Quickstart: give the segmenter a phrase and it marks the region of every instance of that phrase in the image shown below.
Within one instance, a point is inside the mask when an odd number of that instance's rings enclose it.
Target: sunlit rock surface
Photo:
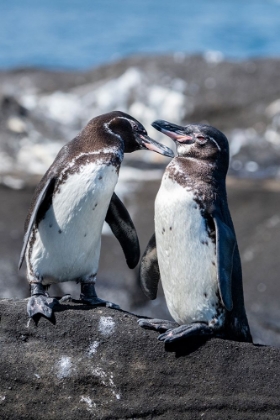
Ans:
[[[1,323],[0,328],[0,411],[1,419],[79,419],[145,419],[149,418],[172,419],[261,419],[279,418],[280,412],[279,394],[280,378],[280,349],[213,339],[204,344],[185,343],[175,348],[167,348],[155,339],[158,333],[141,329],[137,324],[137,317],[105,308],[91,309],[78,304],[64,304],[56,314],[56,325],[42,318],[37,326],[26,318],[26,301],[0,300]]]

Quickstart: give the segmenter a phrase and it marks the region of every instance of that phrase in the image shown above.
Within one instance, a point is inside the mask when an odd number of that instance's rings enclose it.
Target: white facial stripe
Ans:
[[[121,140],[123,143],[123,140],[120,135],[114,132],[109,128],[109,124],[113,121],[113,119],[111,120],[107,123],[104,123],[105,131],[106,131],[111,134],[115,136]]]
[[[129,119],[125,117],[119,117],[117,118],[127,120],[131,125],[132,120]]]
[[[221,151],[221,149],[217,142],[211,137],[209,137],[210,140],[215,143],[219,151]]]

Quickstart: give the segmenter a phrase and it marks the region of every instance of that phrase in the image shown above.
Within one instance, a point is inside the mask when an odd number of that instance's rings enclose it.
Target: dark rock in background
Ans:
[[[0,328],[0,416],[2,420],[35,419],[128,419],[218,419],[262,420],[280,418],[279,392],[280,380],[279,349],[263,346],[213,339],[205,343],[184,342],[175,348],[167,348],[155,339],[158,333],[144,330],[137,326],[137,317],[105,308],[93,309],[77,304],[65,304],[56,310],[56,326],[41,318],[37,327],[32,321],[28,321],[25,311],[27,301],[0,300],[1,323]]]

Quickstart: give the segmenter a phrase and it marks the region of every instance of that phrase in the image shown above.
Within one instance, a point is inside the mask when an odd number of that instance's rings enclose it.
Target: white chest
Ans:
[[[216,321],[217,309],[219,305],[216,263],[215,246],[208,236],[205,220],[202,216],[198,205],[194,200],[193,193],[172,180],[165,174],[155,202],[155,225],[158,259],[162,283],[168,308],[173,318],[180,324],[184,324],[199,321],[211,323]]]
[[[93,163],[89,163],[81,167],[77,173],[70,174],[59,188],[59,192],[54,194],[52,205],[46,213],[45,217],[40,223],[32,248],[30,263],[36,276],[44,277],[44,283],[72,280],[96,273],[98,268],[101,240],[101,231],[111,198],[118,179],[118,175],[115,167],[111,165],[105,165],[98,161]]]

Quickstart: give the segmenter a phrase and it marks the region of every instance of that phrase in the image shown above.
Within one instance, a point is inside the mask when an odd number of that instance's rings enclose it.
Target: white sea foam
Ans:
[[[124,73],[111,79],[105,78],[93,83],[82,84],[67,91],[41,92],[28,83],[23,83],[17,91],[11,89],[8,93],[15,96],[16,100],[29,111],[31,118],[10,116],[5,123],[8,129],[12,133],[25,136],[18,141],[11,154],[7,154],[6,149],[0,150],[0,173],[6,175],[13,175],[18,172],[29,175],[43,175],[50,166],[61,147],[75,136],[87,123],[92,117],[117,109],[129,113],[142,122],[151,136],[170,147],[174,147],[173,141],[149,126],[155,119],[162,118],[181,125],[187,115],[191,116],[195,106],[195,94],[200,87],[194,83],[188,83],[184,80],[177,77],[173,79],[168,75],[156,79],[154,73],[148,74],[134,66],[128,68]],[[231,157],[239,154],[247,146],[261,147],[265,143],[273,150],[279,151],[280,143],[279,129],[280,125],[280,98],[270,103],[264,111],[266,116],[270,121],[262,135],[251,129],[237,129],[227,133],[231,148]],[[139,152],[125,155],[125,161],[140,159],[153,162],[166,162],[166,158],[156,153],[144,152]],[[218,51],[207,51],[204,56],[207,63],[212,66],[223,60],[223,55]],[[216,81],[213,77],[205,78],[206,89],[214,89]],[[151,173],[135,171],[131,178],[148,178]],[[174,57],[175,61],[185,61],[184,53],[176,53]],[[47,135],[43,127],[50,127]],[[18,184],[14,183],[14,188],[19,188]],[[247,166],[242,166],[245,171]]]

